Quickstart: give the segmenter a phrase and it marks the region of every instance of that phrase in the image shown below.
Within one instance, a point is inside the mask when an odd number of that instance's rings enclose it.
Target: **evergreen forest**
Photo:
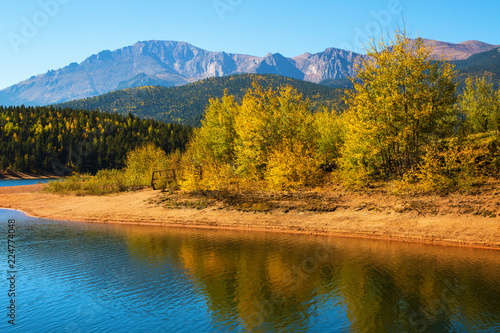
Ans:
[[[150,119],[144,119],[131,115],[121,115],[114,113],[105,113],[97,111],[85,111],[66,108],[62,109],[56,109],[52,107],[0,107],[0,169],[11,169],[17,171],[35,173],[41,171],[62,175],[73,172],[82,173],[94,173],[102,169],[119,169],[124,167],[127,152],[146,143],[152,143],[166,152],[182,151],[189,139],[192,131],[190,127],[174,124],[170,124]]]

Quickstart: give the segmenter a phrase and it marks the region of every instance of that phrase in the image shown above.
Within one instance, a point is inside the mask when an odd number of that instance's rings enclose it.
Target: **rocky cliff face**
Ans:
[[[345,78],[353,75],[353,63],[363,55],[339,49],[331,48],[316,54],[307,53],[293,58],[287,58],[278,53],[260,57],[222,52],[210,52],[184,42],[166,41],[145,41],[113,51],[104,51],[90,57],[79,64],[75,63],[58,70],[54,70],[36,76],[0,91],[0,105],[46,105],[103,94],[118,89],[147,85],[176,86],[193,82],[210,77],[217,77],[240,73],[275,74],[297,79],[318,83],[324,80]],[[475,41],[470,41],[459,44],[453,44],[430,40],[425,40],[425,45],[434,47],[433,55],[446,57],[452,60],[464,59],[475,53],[491,50],[496,46]]]
[[[312,55],[308,53],[302,55],[298,57],[293,58],[299,70],[304,73],[304,79],[311,82],[318,83],[324,80],[350,77],[354,74],[353,67],[354,62],[360,55],[356,53],[333,48],[328,48],[323,52]]]
[[[152,84],[168,87],[182,85],[210,77],[217,77],[240,73],[275,74],[315,82],[319,82],[326,78],[334,78],[345,77],[352,74],[352,61],[357,55],[349,52],[333,49],[303,58],[299,57],[291,59],[278,54],[270,54],[265,57],[207,51],[184,42],[162,41],[145,41],[114,51],[104,51],[90,57],[79,64],[73,63],[61,69],[52,71],[36,76],[0,91],[0,104],[11,105],[45,105],[98,95],[118,89]]]

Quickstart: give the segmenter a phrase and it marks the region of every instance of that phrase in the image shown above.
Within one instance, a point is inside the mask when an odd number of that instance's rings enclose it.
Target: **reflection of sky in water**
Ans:
[[[230,231],[74,223],[32,219],[17,211],[0,210],[0,248],[4,248],[8,218],[17,220],[16,253],[19,259],[18,288],[18,328],[25,331],[82,331],[150,332],[237,331],[310,331],[314,332],[357,331],[495,331],[499,329],[500,307],[500,254],[494,251],[326,237]],[[0,292],[0,305],[8,302],[6,293]],[[1,260],[0,269],[5,270],[6,260]],[[0,322],[0,331],[5,328],[6,322]]]

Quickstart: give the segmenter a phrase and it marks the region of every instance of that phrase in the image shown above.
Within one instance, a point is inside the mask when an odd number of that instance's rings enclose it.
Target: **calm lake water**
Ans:
[[[54,181],[54,179],[17,179],[13,180],[0,180],[0,187],[15,186],[32,185],[40,183],[46,183],[50,181]]]
[[[500,332],[500,252],[494,251],[300,235],[77,223],[32,219],[17,211],[0,210],[0,265],[3,277],[0,285],[0,332],[234,332],[248,331],[273,332]],[[8,219],[15,219],[16,291],[16,327],[14,331],[7,322],[9,281],[6,280]]]

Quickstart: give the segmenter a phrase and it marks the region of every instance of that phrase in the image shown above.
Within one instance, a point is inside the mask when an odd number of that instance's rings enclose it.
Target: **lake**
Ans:
[[[0,266],[4,277],[0,283],[0,332],[35,332],[342,332],[500,332],[500,251],[495,251],[356,239],[258,232],[188,229],[144,226],[73,223],[30,218],[18,211],[0,210]],[[15,228],[10,230],[15,240],[15,330],[8,324],[9,286],[7,238],[9,234],[8,219],[15,219]]]
[[[49,181],[53,181],[56,179],[14,179],[10,180],[0,180],[0,187],[14,186],[33,185],[40,183],[48,183]]]

